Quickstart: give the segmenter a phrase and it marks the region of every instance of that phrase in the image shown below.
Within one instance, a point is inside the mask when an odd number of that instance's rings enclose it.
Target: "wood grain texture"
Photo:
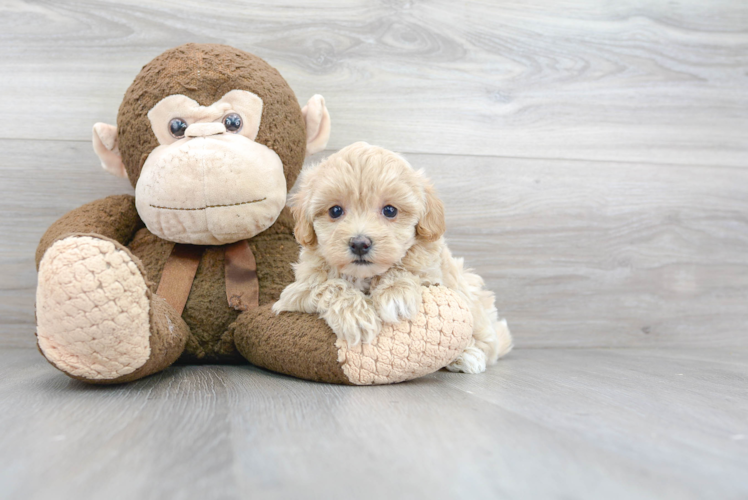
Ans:
[[[446,206],[449,243],[455,255],[465,257],[467,265],[476,269],[496,293],[499,309],[508,319],[519,347],[731,345],[748,346],[748,170],[737,169],[577,161],[563,161],[410,154],[406,157],[434,180]],[[4,168],[0,169],[0,208],[6,216],[0,219],[0,321],[8,327],[0,331],[0,344],[33,347],[35,286],[34,251],[45,229],[68,210],[109,194],[133,192],[128,183],[102,172],[89,144],[76,142],[2,140]]]
[[[607,346],[748,345],[748,172],[742,169],[589,162],[409,155],[415,167],[422,167],[433,177],[445,202],[448,225],[447,239],[455,255],[465,257],[467,265],[475,268],[497,294],[497,305],[507,317],[520,346]]]
[[[114,387],[94,387],[66,378],[28,349],[0,351],[0,434],[0,498],[179,498],[419,498],[740,499],[748,495],[745,471],[748,466],[748,351],[744,350],[520,350],[481,376],[440,372],[403,385],[364,388],[332,386],[299,381],[250,367],[177,367],[137,383]]]
[[[654,2],[639,0],[603,4],[586,1],[547,0],[529,5],[488,0],[467,2],[436,1],[272,2],[125,1],[14,1],[0,5],[0,45],[3,55],[0,83],[0,138],[88,140],[94,121],[114,122],[121,97],[141,66],[165,49],[186,42],[227,43],[258,54],[282,71],[303,103],[314,93],[326,95],[334,126],[331,145],[334,150],[361,139],[409,152],[628,161],[746,167],[748,150],[748,3],[728,1]]]

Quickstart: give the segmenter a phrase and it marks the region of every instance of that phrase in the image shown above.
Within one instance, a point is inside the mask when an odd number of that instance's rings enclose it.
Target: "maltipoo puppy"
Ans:
[[[478,374],[512,349],[512,338],[504,320],[500,321],[494,303],[494,293],[485,289],[482,277],[463,268],[463,259],[453,257],[444,240],[445,222],[443,206],[430,183],[421,171],[415,171],[400,155],[360,141],[343,149],[319,164],[303,170],[290,201],[296,224],[295,235],[302,247],[298,263],[294,267],[296,281],[287,287],[273,307],[274,312],[289,311],[317,313],[328,323],[337,336],[352,345],[373,341],[380,330],[382,322],[393,323],[414,319],[421,302],[421,287],[440,284],[458,292],[470,306],[474,322],[473,338],[467,348],[447,369]]]

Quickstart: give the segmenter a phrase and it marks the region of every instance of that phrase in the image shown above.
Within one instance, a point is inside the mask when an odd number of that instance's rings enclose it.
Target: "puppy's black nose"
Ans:
[[[351,250],[355,255],[362,256],[369,252],[372,242],[370,238],[363,236],[357,236],[350,239],[349,244]]]

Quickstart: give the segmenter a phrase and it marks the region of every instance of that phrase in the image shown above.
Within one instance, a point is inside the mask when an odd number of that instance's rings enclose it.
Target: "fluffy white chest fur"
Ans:
[[[367,278],[358,278],[348,275],[342,274],[341,277],[350,283],[351,283],[354,288],[360,291],[365,294],[367,294],[370,292],[372,279],[371,277]]]

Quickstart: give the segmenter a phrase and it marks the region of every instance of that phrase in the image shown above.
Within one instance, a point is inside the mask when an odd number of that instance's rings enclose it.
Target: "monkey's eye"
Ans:
[[[331,207],[328,212],[330,217],[333,219],[337,219],[343,215],[344,214],[344,210],[341,206],[337,205],[332,207]]]
[[[241,128],[243,123],[240,115],[235,113],[231,113],[223,118],[223,123],[225,126],[227,131],[232,132],[238,132]]]
[[[186,122],[179,118],[175,118],[170,121],[169,125],[169,129],[172,136],[178,139],[184,138],[184,134],[187,127],[188,126]]]
[[[397,208],[391,205],[388,205],[384,207],[383,206],[382,213],[386,218],[390,219],[395,218],[398,212]]]

